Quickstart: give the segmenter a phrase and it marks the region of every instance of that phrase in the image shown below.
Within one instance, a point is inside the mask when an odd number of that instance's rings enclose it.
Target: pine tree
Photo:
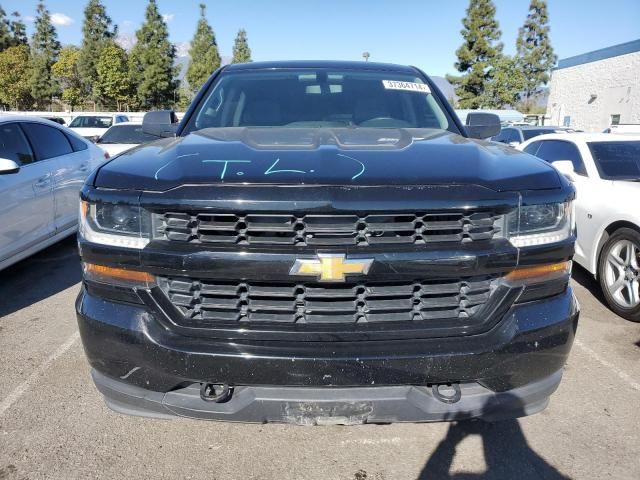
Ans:
[[[192,92],[195,93],[215,70],[220,67],[221,59],[219,54],[214,32],[212,28],[207,21],[205,16],[206,8],[205,4],[200,4],[200,18],[189,50],[190,60],[186,75],[186,79]]]
[[[109,109],[123,110],[122,106],[130,101],[130,97],[132,92],[128,71],[128,63],[127,54],[125,50],[113,41],[109,41],[105,45],[101,52],[96,64],[97,78],[94,90],[100,102],[107,105]]]
[[[11,14],[13,18],[10,22],[10,27],[12,35],[13,45],[15,46],[24,45],[28,45],[28,40],[26,32],[26,27],[18,11],[15,11]]]
[[[6,16],[6,13],[0,5],[0,51],[4,50],[12,45],[12,37],[11,32],[10,23]]]
[[[537,94],[540,90],[549,80],[549,73],[555,64],[557,58],[552,48],[549,36],[549,21],[546,0],[531,0],[528,13],[524,24],[519,30],[516,44],[520,67],[526,77],[526,82],[522,96],[526,105],[530,103],[530,99]]]
[[[136,33],[137,42],[133,49],[129,58],[129,69],[131,81],[135,85],[138,102],[146,108],[159,108],[168,106],[173,103],[179,83],[174,79],[176,72],[174,62],[176,53],[174,45],[170,43],[167,26],[159,12],[155,0],[149,0],[146,10],[144,23]]]
[[[251,62],[251,50],[248,45],[247,35],[245,29],[240,29],[237,35],[234,43],[233,52],[233,56],[232,63],[246,63]]]
[[[458,76],[447,75],[448,81],[455,85],[460,108],[479,108],[487,84],[491,78],[491,70],[501,56],[503,45],[499,41],[501,34],[498,23],[495,18],[496,8],[491,0],[471,0],[462,21],[464,29],[460,31],[465,42],[456,52],[458,60],[455,64],[456,70],[464,75]]]
[[[59,90],[52,72],[52,66],[57,60],[61,47],[57,37],[56,28],[52,25],[50,14],[41,0],[37,6],[35,22],[35,30],[31,39],[30,72],[29,84],[31,90],[31,94],[35,101],[38,108],[42,108],[50,104],[52,96],[58,93]]]
[[[96,95],[93,91],[93,86],[97,78],[96,65],[101,52],[107,41],[115,37],[117,33],[117,27],[111,28],[112,20],[106,13],[106,9],[100,0],[89,0],[84,12],[83,30],[83,36],[80,54],[79,69],[81,75],[83,79],[83,89],[86,95],[90,96],[95,100]]]

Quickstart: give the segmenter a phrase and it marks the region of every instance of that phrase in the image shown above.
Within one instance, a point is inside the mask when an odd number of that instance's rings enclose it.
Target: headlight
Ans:
[[[507,236],[514,246],[521,247],[547,244],[561,241],[571,237],[573,230],[573,218],[572,201],[562,203],[555,203],[521,206],[519,210],[506,215],[504,228]]]
[[[80,205],[79,234],[85,239],[91,242],[108,245],[140,249],[144,248],[149,243],[150,221],[150,214],[139,206],[107,202],[90,203],[82,201]]]

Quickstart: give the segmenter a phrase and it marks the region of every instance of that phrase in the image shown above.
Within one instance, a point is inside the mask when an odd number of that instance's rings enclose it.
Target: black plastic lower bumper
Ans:
[[[422,386],[332,387],[265,387],[245,386],[235,387],[229,401],[222,403],[207,402],[200,398],[200,389],[194,385],[166,393],[150,391],[112,379],[94,370],[92,375],[97,387],[105,397],[107,405],[116,412],[133,415],[160,418],[179,416],[202,419],[241,422],[264,423],[270,422],[314,425],[413,422],[451,421],[473,418],[481,418],[492,421],[534,414],[545,408],[551,395],[560,383],[563,372],[559,371],[544,379],[506,392],[496,393],[476,383],[459,384],[460,399],[453,404],[438,399],[431,388]]]
[[[94,379],[114,409],[128,413],[160,415],[172,414],[243,421],[294,421],[298,423],[321,423],[320,418],[343,418],[367,422],[448,420],[473,416],[495,417],[526,415],[542,409],[559,381],[561,371],[572,345],[578,318],[578,307],[571,289],[551,298],[513,306],[498,325],[484,334],[458,337],[383,341],[286,342],[282,341],[244,343],[178,335],[163,326],[145,306],[111,302],[90,294],[83,288],[77,302],[78,323],[87,356],[95,372]],[[200,382],[224,383],[236,386],[233,396],[220,412],[193,394]],[[440,403],[431,396],[429,386],[444,383],[459,383],[463,396],[457,404]],[[363,406],[361,410],[344,410],[343,406],[351,403]],[[299,416],[310,410],[310,416]]]

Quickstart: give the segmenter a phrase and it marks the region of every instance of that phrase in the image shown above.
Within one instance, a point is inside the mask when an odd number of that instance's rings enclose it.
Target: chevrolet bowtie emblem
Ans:
[[[290,275],[302,275],[318,277],[320,281],[327,282],[345,282],[345,275],[352,274],[367,274],[374,259],[346,259],[344,254],[318,254],[317,258],[307,259],[297,259],[292,267],[290,271]]]

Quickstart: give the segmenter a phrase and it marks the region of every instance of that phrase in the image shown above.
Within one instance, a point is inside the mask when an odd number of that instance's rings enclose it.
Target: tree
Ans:
[[[482,107],[487,108],[500,109],[508,106],[515,107],[519,99],[520,94],[525,86],[526,79],[515,58],[507,56],[503,56],[497,62],[492,72],[492,79],[486,84],[484,93],[481,100]]]
[[[245,29],[240,29],[237,35],[234,43],[233,52],[233,56],[232,63],[246,63],[251,62],[251,50],[248,45],[247,35]]]
[[[57,60],[61,48],[57,36],[55,28],[52,24],[50,14],[41,0],[37,6],[35,22],[35,30],[32,36],[31,43],[30,68],[29,84],[31,90],[31,94],[35,101],[38,108],[42,108],[50,104],[52,96],[58,93],[58,87],[52,73],[52,66]]]
[[[197,91],[201,86],[214,71],[220,67],[221,59],[219,54],[214,32],[212,28],[207,21],[205,16],[206,6],[200,3],[200,18],[189,50],[190,60],[186,74],[186,79],[192,92]]]
[[[456,92],[460,108],[479,108],[486,85],[491,80],[491,69],[501,56],[503,45],[499,41],[501,34],[498,23],[495,19],[495,6],[491,0],[470,0],[465,17],[462,22],[464,27],[461,31],[464,41],[463,45],[457,49],[456,53],[458,60],[455,64],[456,70],[464,75],[458,76],[447,75],[447,79],[456,86]]]
[[[96,64],[97,78],[94,88],[94,92],[101,103],[109,105],[109,109],[116,105],[116,110],[122,110],[122,104],[130,102],[130,98],[132,90],[128,72],[128,63],[127,54],[125,50],[113,41],[109,41],[104,46],[98,59]]]
[[[62,97],[63,101],[70,105],[72,112],[74,107],[83,103],[85,99],[83,89],[82,78],[79,71],[80,50],[74,46],[68,46],[61,50],[57,61],[52,67],[52,71],[62,90]]]
[[[9,47],[12,43],[12,39],[10,26],[10,22],[6,17],[6,13],[0,5],[0,51],[2,51]]]
[[[79,70],[83,80],[83,89],[86,95],[96,99],[96,95],[93,90],[93,86],[97,78],[96,65],[102,50],[107,42],[115,37],[117,33],[117,28],[111,28],[112,20],[106,13],[106,9],[100,0],[89,0],[84,12],[83,30],[83,38],[80,53]]]
[[[174,78],[177,71],[174,67],[175,53],[175,46],[169,42],[167,26],[159,12],[155,0],[149,0],[146,10],[144,23],[136,33],[137,42],[131,52],[129,59],[129,65],[130,79],[136,87],[136,94],[138,102],[146,108],[161,108],[172,104],[179,84]]]
[[[32,102],[28,80],[29,51],[29,47],[24,45],[10,47],[0,53],[0,103],[6,106],[18,109],[25,109],[30,107]]]
[[[531,0],[528,13],[524,24],[519,30],[516,44],[520,67],[524,74],[526,81],[522,94],[525,104],[529,104],[532,97],[539,93],[542,86],[546,85],[549,80],[549,72],[555,64],[557,59],[550,42],[549,33],[550,29],[548,24],[549,20],[546,0]]]
[[[14,19],[10,21],[10,29],[11,29],[13,45],[15,46],[22,45],[28,45],[28,41],[26,31],[26,27],[18,11],[14,11],[11,15]]]

